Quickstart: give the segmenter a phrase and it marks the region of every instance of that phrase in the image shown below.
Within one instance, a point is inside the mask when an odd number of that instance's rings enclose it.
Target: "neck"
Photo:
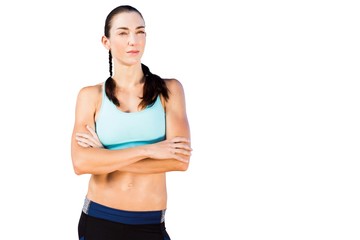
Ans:
[[[143,82],[143,77],[144,77],[141,65],[141,63],[138,64],[129,66],[123,65],[119,65],[115,66],[113,78],[118,86],[121,87],[128,87],[135,86]]]

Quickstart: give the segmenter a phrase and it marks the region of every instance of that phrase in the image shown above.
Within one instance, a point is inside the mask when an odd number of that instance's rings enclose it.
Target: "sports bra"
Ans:
[[[105,89],[105,84],[103,84],[102,91],[102,103],[95,124],[96,133],[104,147],[108,149],[121,149],[159,142],[165,139],[165,113],[159,95],[153,105],[150,105],[138,112],[124,112],[118,109],[116,105],[106,96]]]

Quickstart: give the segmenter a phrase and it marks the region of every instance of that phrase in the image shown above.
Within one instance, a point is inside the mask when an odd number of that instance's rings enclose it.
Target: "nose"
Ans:
[[[136,44],[138,40],[137,39],[137,37],[135,33],[134,33],[130,33],[129,36],[128,44],[131,46],[137,45]]]

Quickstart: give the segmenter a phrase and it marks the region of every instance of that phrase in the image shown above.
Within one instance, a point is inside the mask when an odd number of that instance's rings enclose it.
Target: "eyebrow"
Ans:
[[[125,27],[120,27],[116,28],[116,30],[129,30],[129,28]],[[140,26],[136,27],[136,29],[146,28],[144,27],[146,26]]]

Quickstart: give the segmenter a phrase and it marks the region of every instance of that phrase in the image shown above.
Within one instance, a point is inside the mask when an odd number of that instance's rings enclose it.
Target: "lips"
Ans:
[[[129,50],[131,51],[127,51],[127,53],[134,54],[136,54],[140,52],[137,50]]]

